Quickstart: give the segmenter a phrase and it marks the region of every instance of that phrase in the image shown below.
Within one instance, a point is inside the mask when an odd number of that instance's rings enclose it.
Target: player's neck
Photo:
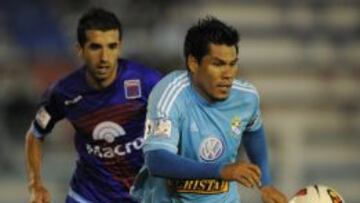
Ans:
[[[92,76],[91,75],[89,72],[86,72],[86,80],[89,86],[97,90],[101,90],[106,88],[110,86],[115,80],[117,75],[118,68],[116,68],[112,74],[107,78],[102,80],[98,80]]]
[[[198,85],[193,82],[195,81],[192,81],[192,86],[194,90],[198,95],[200,97],[205,101],[210,104],[212,104],[216,102],[215,100],[207,95],[204,90],[201,89]]]

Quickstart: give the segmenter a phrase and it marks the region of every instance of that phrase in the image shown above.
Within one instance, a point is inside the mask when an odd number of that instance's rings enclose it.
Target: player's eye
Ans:
[[[99,44],[95,44],[93,43],[89,45],[89,49],[93,50],[97,50],[101,49],[101,46]]]
[[[220,67],[225,65],[226,64],[222,61],[216,60],[214,61],[213,61],[212,65],[217,66],[215,67]]]
[[[230,65],[232,67],[236,67],[237,66],[237,62],[231,62]]]
[[[116,49],[118,47],[118,43],[111,43],[111,45],[110,43],[108,47],[111,49]]]
[[[229,65],[232,67],[236,67],[238,63],[238,59],[234,59],[236,60],[231,61]]]

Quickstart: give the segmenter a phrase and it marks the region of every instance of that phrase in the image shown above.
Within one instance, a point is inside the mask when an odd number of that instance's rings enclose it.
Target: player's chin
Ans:
[[[101,81],[105,80],[110,77],[110,73],[99,73],[95,74],[95,79],[99,81]]]
[[[219,93],[214,96],[214,98],[218,101],[222,101],[226,100],[229,96],[229,93],[221,92],[223,93]]]

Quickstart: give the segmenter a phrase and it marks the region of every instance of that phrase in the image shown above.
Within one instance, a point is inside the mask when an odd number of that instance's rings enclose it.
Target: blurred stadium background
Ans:
[[[0,131],[1,135],[0,150],[0,203],[26,203],[28,198],[24,161],[24,135],[34,115],[39,97],[49,84],[70,71],[80,64],[74,49],[76,24],[80,13],[91,5],[101,6],[115,11],[123,23],[124,31],[124,56],[152,66],[165,73],[183,66],[182,45],[186,29],[200,17],[214,15],[238,28],[243,36],[240,45],[240,57],[241,77],[251,81],[256,85],[261,95],[264,118],[267,130],[272,169],[276,185],[289,196],[305,185],[319,183],[335,188],[350,203],[360,202],[360,89],[360,0],[310,0],[306,1],[284,0],[227,0],[217,1],[213,0],[181,1],[151,0],[153,1],[109,0],[98,1],[92,0],[0,0]],[[64,201],[76,157],[72,144],[72,130],[68,122],[62,122],[51,136],[47,138],[44,150],[43,176],[55,203]],[[240,192],[244,202],[261,202],[256,196],[257,191],[241,188]]]

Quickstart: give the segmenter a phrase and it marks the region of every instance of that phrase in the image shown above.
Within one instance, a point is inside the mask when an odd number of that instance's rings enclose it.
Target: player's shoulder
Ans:
[[[184,96],[184,90],[190,86],[190,80],[187,71],[183,70],[176,70],[166,75],[160,82],[156,84],[152,91],[150,95],[150,103],[155,104],[165,113],[169,113],[176,102],[177,103],[182,103]]]
[[[232,89],[235,94],[236,95],[242,97],[245,95],[251,97],[253,97],[258,98],[259,96],[258,90],[257,89],[253,84],[246,80],[240,79],[235,79],[232,86]]]
[[[188,72],[184,70],[177,70],[172,72],[171,72],[162,78],[156,85],[153,90],[153,91],[158,93],[159,94],[164,94],[167,92],[169,93],[173,93],[175,90],[180,89],[190,84],[190,80],[188,76]],[[168,91],[170,91],[172,92],[168,92]],[[166,92],[165,91],[166,90],[167,90]]]
[[[121,59],[120,58],[119,63],[124,65],[125,67],[126,65],[127,70],[132,72],[132,74],[133,74],[146,77],[160,77],[161,75],[158,71],[151,67],[138,62],[133,60],[125,59]]]
[[[85,80],[85,73],[84,66],[73,71],[56,81],[51,85],[49,89],[54,92],[74,91],[75,90],[82,87]]]

